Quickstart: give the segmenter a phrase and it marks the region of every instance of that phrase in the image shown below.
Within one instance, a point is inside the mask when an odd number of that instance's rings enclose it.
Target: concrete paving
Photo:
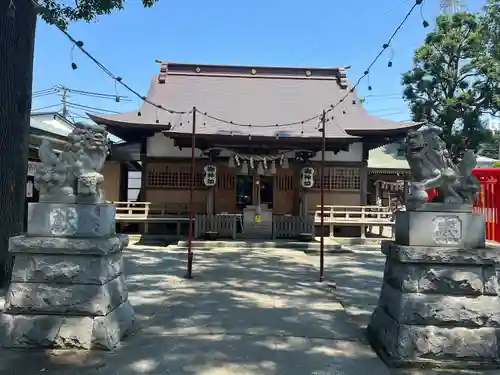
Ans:
[[[34,352],[2,350],[0,354],[0,374],[105,375],[173,374],[178,375],[221,375],[232,374],[245,375],[270,374],[274,375],[389,374],[385,366],[376,356],[366,342],[362,332],[351,320],[326,283],[317,283],[318,274],[314,266],[315,258],[296,251],[278,250],[259,250],[217,249],[195,253],[194,279],[186,280],[182,277],[186,268],[185,253],[166,249],[132,246],[126,252],[130,299],[139,317],[136,332],[125,340],[113,353],[68,351]]]
[[[372,313],[377,305],[385,264],[385,257],[380,250],[380,245],[366,245],[349,246],[352,252],[325,258],[325,281],[335,281],[336,286],[333,292],[334,296],[343,306],[351,321],[355,323],[360,330],[365,331]],[[425,369],[391,369],[391,374],[398,375],[453,375],[458,374],[481,375],[499,375],[500,371],[496,370],[485,371]],[[318,269],[318,260],[313,262]]]
[[[128,281],[131,302],[137,311],[138,321],[136,331],[113,352],[37,351],[0,350],[0,374],[11,375],[47,374],[52,375],[234,375],[378,375],[387,374],[428,375],[436,372],[390,370],[378,359],[365,340],[363,330],[377,301],[384,261],[376,246],[353,246],[354,253],[326,257],[326,282],[318,283],[318,256],[280,249],[244,250],[223,248],[196,252],[194,266],[194,280],[183,279],[186,266],[186,254],[169,248],[131,246],[126,252]],[[337,285],[332,288],[331,280]],[[446,374],[459,374],[455,371]]]

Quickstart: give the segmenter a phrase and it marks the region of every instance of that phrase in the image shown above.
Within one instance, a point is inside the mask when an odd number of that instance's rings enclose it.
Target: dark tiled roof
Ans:
[[[225,134],[261,136],[297,137],[320,138],[321,134],[318,130],[318,120],[287,126],[257,127],[261,125],[292,123],[321,114],[322,110],[339,101],[350,89],[344,68],[298,68],[276,67],[253,67],[162,63],[159,75],[153,77],[147,97],[151,102],[179,111],[189,111],[195,106],[199,110],[215,117],[241,124],[252,124],[252,127],[241,127],[218,121],[202,115],[197,115],[197,134]],[[354,139],[361,135],[365,136],[372,132],[403,132],[408,128],[418,124],[396,122],[375,117],[368,114],[361,105],[355,93],[350,93],[343,103],[330,113],[330,120],[327,126],[327,138]],[[96,122],[113,127],[126,127],[130,128],[145,127],[156,131],[168,130],[173,134],[189,134],[191,130],[191,114],[182,116],[158,109],[145,102],[140,109],[141,117],[136,111],[115,115],[91,116]]]

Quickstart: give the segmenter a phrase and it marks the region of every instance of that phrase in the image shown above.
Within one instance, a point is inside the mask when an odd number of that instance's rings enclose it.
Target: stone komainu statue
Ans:
[[[428,196],[426,190],[435,188],[439,195],[433,200],[452,205],[472,205],[480,190],[480,183],[471,173],[476,164],[476,157],[473,151],[469,150],[465,152],[461,161],[457,166],[453,163],[443,141],[440,137],[441,130],[438,126],[426,125],[417,130],[409,132],[406,141],[406,158],[411,169],[412,182],[410,186],[410,192],[407,202],[408,209],[415,209],[427,203]]]
[[[63,202],[100,203],[104,202],[104,197],[102,185],[103,177],[99,172],[103,166],[109,151],[107,139],[107,132],[103,127],[95,126],[89,126],[78,124],[68,136],[68,143],[60,154],[56,153],[52,144],[45,139],[42,143],[39,150],[39,156],[42,163],[35,175],[35,185],[40,193],[40,201],[51,202]]]

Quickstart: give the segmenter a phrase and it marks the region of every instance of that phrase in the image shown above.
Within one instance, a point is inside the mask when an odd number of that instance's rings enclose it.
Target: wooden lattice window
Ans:
[[[147,167],[147,177],[146,181],[148,187],[175,188],[187,188],[191,186],[191,177],[190,166],[181,166],[161,164],[149,164]],[[203,172],[196,171],[194,175],[194,184],[195,188],[200,188],[204,187],[203,180]]]
[[[236,180],[234,173],[227,171],[217,171],[217,188],[221,190],[233,190],[235,187],[235,178]]]
[[[323,178],[324,190],[360,190],[360,168],[344,167],[331,167],[329,168],[325,168]],[[314,178],[314,189],[320,189],[320,169],[316,167]]]
[[[293,177],[292,175],[284,174],[278,174],[275,179],[276,189],[278,191],[288,191],[293,190]]]

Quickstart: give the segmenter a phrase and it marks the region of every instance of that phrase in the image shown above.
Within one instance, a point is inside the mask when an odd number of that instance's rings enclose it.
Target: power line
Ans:
[[[405,114],[408,112],[404,111],[396,111],[398,112],[393,112],[387,113],[377,114],[378,117],[387,117],[395,115]]]
[[[67,106],[69,107],[73,107],[78,109],[94,111],[101,112],[105,112],[109,113],[118,114],[119,112],[101,108],[90,106],[79,104],[78,103],[66,102]]]
[[[66,91],[75,94],[92,97],[104,99],[111,99],[117,102],[126,101],[132,101],[126,97],[128,96],[124,96],[116,94],[112,94],[97,92],[88,91],[70,88],[62,85],[57,85],[51,88],[37,91],[32,94],[32,97],[35,98],[54,94],[59,93]]]
[[[56,104],[50,105],[49,105],[41,107],[34,109],[31,110],[31,112],[35,112],[45,109],[61,106],[61,103]]]
[[[112,94],[100,93],[88,91],[74,89],[68,88],[68,91],[72,93],[84,96],[88,96],[93,97],[105,99],[112,99],[116,101],[116,102],[125,101],[132,101],[125,96],[114,94]]]
[[[161,110],[167,111],[173,114],[185,114],[190,113],[193,111],[180,111],[167,108],[153,102],[145,96],[141,95],[135,90],[123,81],[123,78],[115,75],[84,48],[84,43],[77,40],[59,25],[55,24],[56,27],[74,44],[73,48],[76,47],[92,61],[105,73],[115,81],[115,84],[119,83],[136,96],[145,102]],[[422,5],[425,0],[415,0],[415,2],[389,38],[387,42],[383,44],[381,51],[375,57],[365,70],[364,73],[342,98],[328,108],[325,113],[329,113],[346,100],[348,97],[370,73],[371,68],[375,65],[382,55],[388,48],[392,48],[390,44],[406,22],[417,6]],[[205,116],[214,120],[235,126],[250,127],[279,127],[303,124],[321,118],[322,114],[315,115],[305,119],[287,123],[263,125],[255,125],[239,123],[227,120],[217,117],[196,109],[196,111]],[[76,64],[72,63],[72,68],[77,69]],[[388,65],[390,67],[393,65],[391,60]],[[36,0],[32,0],[39,6]]]
[[[43,96],[52,95],[58,92],[59,91],[55,88],[51,88],[53,89],[42,90],[37,92],[35,92],[32,94],[32,98],[43,97]]]

